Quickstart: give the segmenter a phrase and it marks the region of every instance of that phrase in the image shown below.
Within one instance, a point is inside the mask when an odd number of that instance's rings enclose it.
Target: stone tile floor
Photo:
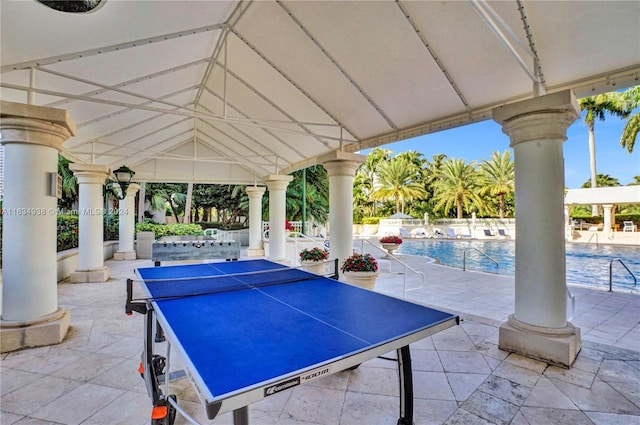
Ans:
[[[498,325],[513,311],[513,278],[455,270],[414,257],[402,256],[403,261],[427,275],[424,288],[407,291],[407,299],[461,314],[462,324],[411,345],[414,375],[415,424],[510,424],[514,425],[567,424],[640,424],[640,295],[625,293],[611,293],[581,288],[570,288],[576,297],[576,310],[572,322],[582,329],[583,347],[573,367],[565,369],[499,350],[497,346]],[[149,259],[124,262],[107,261],[112,277],[106,283],[59,284],[59,305],[71,311],[72,327],[63,344],[3,354],[0,363],[0,424],[35,425],[54,424],[77,425],[128,425],[149,424],[151,407],[143,382],[137,371],[142,344],[143,320],[142,315],[124,315],[125,279],[133,275],[134,267],[151,266]],[[395,424],[398,416],[398,391],[396,363],[376,358],[353,371],[342,372],[278,394],[250,407],[250,417],[252,425],[367,424]],[[404,274],[404,267],[384,261],[376,290],[401,297],[405,283],[408,289],[416,288],[421,282],[414,273]],[[227,413],[207,423],[203,409],[186,379],[172,383],[172,389],[185,409],[202,423],[233,424],[232,416]],[[175,424],[189,423],[180,416]],[[174,350],[173,362],[180,366]]]

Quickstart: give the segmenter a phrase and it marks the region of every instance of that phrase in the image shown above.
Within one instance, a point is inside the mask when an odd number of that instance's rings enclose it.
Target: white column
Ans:
[[[262,244],[262,198],[265,191],[265,187],[257,186],[247,186],[246,189],[249,199],[249,246],[247,252],[247,256],[264,256],[264,250]]]
[[[365,162],[366,156],[337,151],[318,159],[327,171],[329,179],[329,220],[330,250],[332,258],[338,258],[339,267],[345,259],[353,254],[353,182],[356,170],[360,163]]]
[[[140,186],[140,193],[138,207],[138,221],[139,223],[143,223],[145,218],[144,214],[146,205],[145,203],[146,193],[146,183],[141,181]]]
[[[0,352],[7,352],[23,348],[55,344],[60,343],[66,335],[70,321],[69,311],[58,308],[57,291],[57,240],[56,221],[57,197],[51,191],[51,177],[56,178],[58,154],[64,141],[74,134],[75,126],[64,110],[1,101],[0,110],[0,134],[5,156],[4,167],[2,301],[2,319],[0,323]]]
[[[109,268],[104,265],[103,240],[103,187],[110,173],[108,167],[101,165],[93,165],[72,163],[69,167],[77,178],[79,186],[79,208],[78,212],[79,230],[79,262],[76,271],[71,274],[70,279],[72,283],[89,282],[106,282],[109,277]]]
[[[135,196],[140,188],[139,184],[132,183],[127,187],[124,199],[119,200],[119,246],[118,250],[114,255],[113,259],[117,261],[128,260],[136,260],[136,252],[134,249],[135,225]],[[122,193],[120,188],[120,195]]]
[[[613,229],[614,217],[612,213],[613,205],[609,204],[603,206],[602,204],[604,217],[603,218],[604,223],[603,226],[604,235],[611,239],[613,236]]]
[[[286,237],[285,232],[286,210],[286,189],[289,183],[294,177],[287,175],[270,175],[265,182],[269,192],[269,259],[276,261],[281,261],[285,259],[285,251]]]
[[[579,107],[572,92],[564,91],[493,109],[493,118],[503,126],[503,132],[510,137],[515,159],[515,199],[517,223],[516,232],[515,279],[515,312],[500,329],[499,344],[501,349],[563,365],[570,366],[580,350],[580,331],[566,320],[566,284],[564,222],[564,165],[562,144],[566,137],[566,130],[579,115]]]

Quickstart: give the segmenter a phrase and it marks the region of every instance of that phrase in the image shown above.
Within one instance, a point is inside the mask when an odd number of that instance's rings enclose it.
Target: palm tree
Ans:
[[[358,187],[354,192],[354,213],[362,209],[369,209],[371,217],[376,215],[376,203],[371,201],[370,195],[373,191],[379,164],[389,160],[393,153],[390,149],[375,148],[369,153],[364,163],[359,166],[356,172],[354,182],[354,188]]]
[[[511,153],[508,149],[501,154],[496,151],[493,152],[490,160],[483,160],[480,165],[480,169],[482,176],[480,194],[483,195],[498,196],[499,204],[499,218],[504,219],[505,201],[505,196],[515,192],[515,178],[514,163],[511,157]]]
[[[611,176],[607,174],[597,174],[597,187],[613,187],[622,186],[618,179]],[[580,187],[585,188],[591,188],[592,186],[591,182],[592,181],[588,180]]]
[[[582,111],[586,111],[584,118],[584,123],[588,126],[591,176],[591,185],[594,189],[597,185],[596,158],[595,149],[595,135],[594,128],[596,118],[602,121],[605,119],[605,113],[620,117],[624,117],[628,116],[630,112],[624,99],[621,93],[615,92],[605,93],[594,96],[579,99],[579,104]],[[592,214],[595,216],[598,212],[597,205],[592,205]]]
[[[441,172],[439,178],[434,181],[434,197],[437,202],[434,208],[437,210],[444,209],[445,212],[451,210],[455,205],[458,219],[463,218],[463,210],[469,211],[473,204],[480,212],[486,209],[484,202],[478,193],[479,186],[478,185],[479,180],[474,161],[467,163],[462,159],[451,158],[442,163]]]
[[[625,125],[620,141],[620,145],[624,148],[626,148],[629,153],[632,153],[636,138],[640,129],[640,112],[637,112],[630,117]],[[622,93],[623,100],[626,102],[627,109],[631,111],[639,106],[640,106],[640,86],[636,86]]]
[[[57,166],[58,174],[61,178],[62,184],[62,198],[58,200],[59,207],[65,209],[71,209],[78,199],[78,187],[77,178],[69,168],[70,161],[59,153],[58,158],[58,164]]]
[[[378,167],[378,182],[381,186],[371,193],[371,199],[383,201],[393,199],[395,204],[396,212],[401,212],[401,202],[421,197],[426,198],[427,193],[420,179],[421,169],[409,161],[406,157],[398,156],[388,161],[380,163]]]
[[[174,216],[176,223],[180,222],[178,215],[181,204],[183,211],[186,198],[186,184],[158,183],[149,183],[146,187],[146,197],[151,203],[152,209],[163,210],[166,203],[168,203]]]

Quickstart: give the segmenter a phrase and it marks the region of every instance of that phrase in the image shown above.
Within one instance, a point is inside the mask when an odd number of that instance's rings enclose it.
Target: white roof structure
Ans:
[[[136,180],[224,183],[260,183],[270,174],[285,174],[316,163],[318,158],[337,150],[357,151],[490,118],[491,108],[532,97],[538,93],[573,89],[578,97],[638,84],[640,73],[640,3],[632,1],[304,1],[108,1],[92,13],[74,14],[54,11],[35,1],[1,1],[1,96],[3,100],[66,109],[77,126],[77,134],[65,143],[65,155],[75,162],[107,165],[113,169],[124,164],[136,171]]]
[[[598,204],[602,205],[609,204],[636,204],[640,203],[640,185],[635,185],[631,186],[605,187],[574,189],[568,189],[565,198],[565,205],[591,205]]]

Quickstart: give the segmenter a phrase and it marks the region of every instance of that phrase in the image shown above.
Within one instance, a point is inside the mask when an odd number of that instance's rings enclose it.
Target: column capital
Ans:
[[[0,106],[0,129],[2,133],[2,144],[17,143],[28,143],[50,147],[62,152],[62,143],[75,134],[75,126],[65,110],[11,102],[1,101]]]
[[[353,177],[358,166],[366,160],[366,156],[362,155],[339,151],[334,151],[317,159],[326,169],[329,177],[334,176],[349,176]]]
[[[103,185],[111,172],[109,168],[104,165],[86,164],[70,163],[69,168],[78,179],[78,184],[98,184]]]
[[[250,199],[255,197],[260,198],[258,197],[262,197],[266,190],[267,189],[263,186],[246,186],[246,191]]]
[[[511,138],[511,147],[519,143],[534,140],[566,140],[566,129],[579,117],[580,108],[576,99],[570,90],[560,92],[538,97],[524,101],[499,107],[492,110],[492,116],[495,121],[502,125],[502,131]]]
[[[270,191],[279,190],[286,190],[289,183],[293,180],[293,176],[287,175],[269,175],[265,181],[266,186],[268,187]]]

